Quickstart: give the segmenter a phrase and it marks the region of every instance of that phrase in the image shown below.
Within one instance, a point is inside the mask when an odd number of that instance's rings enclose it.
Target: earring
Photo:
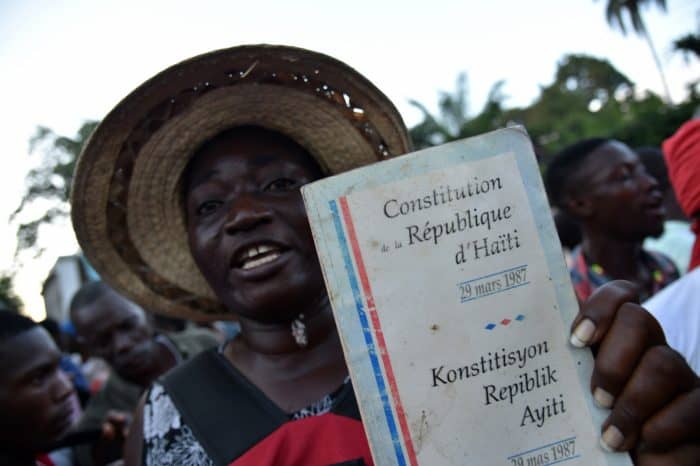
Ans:
[[[298,318],[295,319],[291,324],[291,332],[294,339],[298,346],[302,347],[306,347],[308,344],[308,337],[306,329],[306,326],[303,321],[304,317],[304,314],[299,314]]]

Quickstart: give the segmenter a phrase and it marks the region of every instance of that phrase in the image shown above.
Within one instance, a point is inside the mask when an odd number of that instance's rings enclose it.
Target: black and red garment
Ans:
[[[339,389],[306,408],[291,414],[283,411],[227,361],[220,350],[214,349],[202,353],[168,374],[150,389],[144,409],[144,428],[143,463],[149,466],[176,464],[186,466],[215,465],[246,466],[373,466],[370,452],[351,383],[348,378]]]

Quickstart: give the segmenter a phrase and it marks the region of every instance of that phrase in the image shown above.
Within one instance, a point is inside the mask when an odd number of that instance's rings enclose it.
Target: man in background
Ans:
[[[583,243],[573,251],[570,271],[578,299],[583,302],[600,286],[608,281],[620,279],[630,281],[636,285],[642,299],[647,299],[677,278],[679,274],[672,261],[662,254],[643,250],[642,243],[646,237],[661,235],[665,218],[662,195],[657,182],[646,170],[636,153],[619,141],[597,138],[580,141],[566,148],[554,157],[548,168],[545,180],[551,202],[573,217],[581,227]]]
[[[653,147],[643,147],[635,150],[646,169],[657,181],[663,196],[663,203],[666,210],[666,219],[663,234],[657,238],[649,237],[644,242],[644,249],[658,251],[671,258],[682,275],[687,272],[691,252],[695,237],[690,228],[690,224],[679,204],[670,181],[663,152],[659,148]]]
[[[61,352],[46,330],[28,318],[11,311],[0,311],[0,464],[23,466],[54,465],[53,460],[46,454],[60,439],[66,435],[78,416],[76,393],[69,377],[59,369]]]
[[[94,395],[86,407],[85,412],[77,427],[78,431],[98,430],[104,428],[113,430],[118,444],[125,424],[129,422],[130,415],[136,407],[142,393],[153,381],[178,364],[204,350],[217,345],[218,341],[211,332],[198,328],[187,329],[181,332],[164,334],[154,332],[145,312],[137,305],[119,294],[103,282],[90,282],[82,287],[73,298],[70,307],[70,316],[80,342],[91,356],[103,358],[110,366],[112,371],[103,389]],[[78,465],[88,465],[92,463],[95,452],[81,447],[77,453]],[[112,448],[113,452],[104,453],[109,458],[120,452],[120,448]]]
[[[76,390],[82,405],[86,404],[90,397],[90,391],[88,382],[79,365],[71,356],[71,338],[54,319],[48,317],[39,323],[51,336],[58,347],[62,354],[60,365],[61,370],[68,375]]]
[[[686,123],[670,138],[663,143],[663,151],[667,163],[669,176],[679,204],[687,217],[694,221],[692,227],[696,237],[690,260],[688,273],[681,279],[643,304],[656,318],[664,330],[668,344],[684,356],[689,365],[700,375],[700,237],[697,236],[700,232],[700,118]]]

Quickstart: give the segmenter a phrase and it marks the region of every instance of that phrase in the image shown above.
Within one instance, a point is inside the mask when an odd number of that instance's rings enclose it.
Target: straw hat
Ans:
[[[411,147],[406,128],[397,110],[384,94],[356,71],[336,59],[311,51],[284,46],[254,45],[230,48],[201,55],[172,66],[144,83],[125,98],[109,113],[92,135],[77,162],[71,196],[73,225],[79,242],[88,260],[110,285],[147,309],[172,316],[203,321],[233,317],[218,301],[196,266],[188,248],[181,196],[181,175],[191,155],[203,142],[226,129],[243,125],[256,125],[280,132],[295,140],[315,158],[326,173],[333,174],[407,152]]]

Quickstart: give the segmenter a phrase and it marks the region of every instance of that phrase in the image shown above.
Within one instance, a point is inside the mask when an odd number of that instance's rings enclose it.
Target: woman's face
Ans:
[[[247,318],[270,323],[292,321],[308,305],[324,297],[325,289],[300,191],[301,186],[322,176],[320,169],[313,159],[298,146],[276,133],[252,130],[234,133],[218,138],[199,151],[186,172],[185,203],[189,244],[195,261],[214,292],[229,310]]]

